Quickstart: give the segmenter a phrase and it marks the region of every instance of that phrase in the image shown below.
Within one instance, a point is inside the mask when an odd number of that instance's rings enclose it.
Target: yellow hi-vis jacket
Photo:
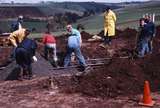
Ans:
[[[104,14],[104,36],[115,36],[115,28],[116,16],[114,12],[110,10],[109,10],[108,14],[106,11]]]
[[[10,34],[9,38],[8,38],[13,46],[17,47],[17,44],[21,43],[25,37],[25,30],[27,29],[22,29],[24,28],[20,29],[16,31],[14,31],[14,32]]]

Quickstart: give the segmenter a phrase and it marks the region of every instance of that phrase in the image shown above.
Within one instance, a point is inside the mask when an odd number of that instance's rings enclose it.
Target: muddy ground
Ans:
[[[88,74],[78,77],[74,75],[79,71],[76,69],[53,70],[51,65],[39,55],[43,52],[43,46],[40,42],[37,55],[40,61],[34,64],[34,72],[37,76],[33,80],[17,81],[1,81],[0,84],[1,87],[0,92],[0,105],[4,108],[17,108],[15,107],[24,108],[87,108],[118,108],[143,108],[137,104],[140,100],[140,96],[143,92],[143,84],[145,80],[149,80],[151,85],[151,90],[153,93],[153,98],[156,102],[155,108],[160,107],[159,98],[159,89],[160,71],[159,67],[160,63],[159,61],[160,57],[159,46],[160,48],[160,27],[156,27],[158,32],[154,41],[154,50],[152,54],[148,54],[143,58],[118,58],[121,57],[125,57],[132,54],[133,50],[135,46],[135,42],[136,30],[130,29],[126,29],[123,31],[117,31],[116,37],[113,40],[112,45],[105,49],[98,46],[102,41],[91,42],[87,42],[87,39],[91,38],[92,35],[84,32],[82,33],[83,41],[82,50],[83,54],[86,59],[113,57],[107,64],[99,66],[93,66]],[[57,43],[59,58],[62,58],[59,62],[60,65],[64,65],[62,61],[65,55],[66,41],[67,36],[62,36],[57,39]],[[1,73],[6,72],[10,73],[14,67],[16,63],[10,63],[6,69],[0,70]],[[51,89],[50,79],[49,79],[48,75],[53,77],[53,88]],[[103,36],[103,32],[102,32],[97,35]],[[7,59],[7,56],[4,57]]]

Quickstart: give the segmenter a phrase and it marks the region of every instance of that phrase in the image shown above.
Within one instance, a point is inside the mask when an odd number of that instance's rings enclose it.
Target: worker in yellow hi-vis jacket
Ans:
[[[102,48],[104,46],[105,48],[106,45],[110,45],[111,44],[111,40],[114,35],[115,37],[115,30],[116,16],[114,12],[108,7],[105,12],[104,15],[104,39],[103,37],[104,41],[104,44],[101,44]]]

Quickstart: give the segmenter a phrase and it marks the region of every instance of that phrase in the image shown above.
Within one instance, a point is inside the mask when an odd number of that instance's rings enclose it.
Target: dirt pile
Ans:
[[[157,30],[158,31],[157,35],[154,40],[154,49],[153,54],[148,54],[145,58],[137,59],[131,59],[133,58],[125,59],[120,58],[118,57],[129,56],[127,55],[131,52],[128,52],[134,49],[135,44],[135,40],[136,30],[131,29],[127,29],[117,34],[117,38],[112,40],[112,45],[107,47],[105,50],[98,45],[102,42],[87,42],[87,39],[92,36],[91,35],[86,33],[81,35],[83,36],[81,37],[85,36],[83,45],[82,46],[82,52],[86,59],[91,58],[104,58],[111,57],[113,58],[110,62],[109,64],[100,66],[98,67],[92,67],[90,73],[86,75],[81,77],[69,76],[61,76],[59,72],[59,76],[55,83],[58,85],[62,92],[69,93],[81,93],[88,96],[100,97],[104,98],[111,97],[115,97],[121,95],[134,95],[140,93],[142,93],[143,89],[143,84],[144,80],[148,80],[150,81],[152,90],[155,91],[159,90],[158,85],[159,80],[160,80],[159,70],[160,61],[159,63],[160,55],[159,49],[160,47],[160,43],[159,39],[160,39],[159,31]],[[60,36],[62,37],[57,37],[57,42],[58,56],[61,58],[65,58],[66,44],[67,40],[67,36]],[[39,42],[39,52],[42,53],[43,51],[43,44]],[[42,66],[47,67],[43,64],[39,65],[35,64],[35,68],[37,66]],[[67,70],[60,70],[64,72],[61,73],[65,73],[69,71],[69,69]],[[47,71],[52,72],[57,72],[58,74],[58,71],[47,70]],[[37,68],[37,73],[38,71],[41,68]],[[71,74],[74,70],[71,70]],[[157,27],[158,30],[160,27]],[[62,64],[63,60],[63,59],[61,61]]]
[[[84,43],[85,45],[82,49],[83,53],[86,58],[102,58],[109,57],[109,54],[110,55],[108,50],[112,50],[117,53],[112,55],[113,58],[118,57],[114,59],[113,59],[111,63],[108,65],[103,66],[99,68],[95,68],[87,75],[83,77],[78,78],[77,83],[74,83],[75,81],[74,77],[70,83],[70,79],[69,82],[65,81],[66,85],[64,88],[66,92],[72,93],[76,92],[91,96],[99,96],[104,98],[107,97],[114,97],[120,95],[132,95],[143,92],[143,84],[145,80],[149,80],[151,84],[152,91],[157,91],[159,90],[158,86],[158,82],[160,78],[159,71],[159,64],[160,66],[159,57],[160,53],[159,52],[159,41],[160,35],[157,34],[156,38],[154,40],[154,49],[153,54],[146,55],[146,57],[145,58],[135,59],[122,59],[118,58],[122,55],[126,54],[127,55],[130,51],[134,49],[135,43],[136,30],[131,29],[127,29],[120,33],[122,34],[117,34],[121,37],[114,39],[112,45],[107,49],[103,49],[98,46],[100,43],[96,42],[88,43]],[[159,28],[158,26],[157,29]]]
[[[117,36],[122,33],[123,31],[116,29],[116,36]],[[101,31],[101,32],[96,35],[103,37],[104,35],[104,30]],[[119,37],[117,37],[117,38],[118,38]]]
[[[91,38],[93,38],[91,37],[93,36],[88,33],[84,31],[81,32],[82,38],[82,39],[86,41],[87,40]]]
[[[5,66],[9,63],[8,58],[9,58],[12,51],[12,47],[0,47],[0,64],[1,68],[3,66]]]
[[[125,38],[132,39],[130,38],[135,38],[137,33],[137,31],[135,29],[127,28],[125,30],[118,34],[120,37]]]
[[[115,97],[121,95],[133,95],[139,93],[143,90],[143,83],[145,79],[145,75],[142,70],[138,65],[139,64],[134,64],[134,61],[130,60],[124,60],[116,59],[115,61],[114,59],[110,65],[105,65],[105,66],[101,68],[95,69],[89,74],[86,76],[79,79],[79,84],[72,90],[75,90],[75,92],[81,92],[84,94],[97,97],[104,97],[102,98],[111,97]]]

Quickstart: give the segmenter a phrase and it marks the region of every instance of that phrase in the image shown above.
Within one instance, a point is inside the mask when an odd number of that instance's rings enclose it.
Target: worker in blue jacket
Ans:
[[[19,75],[19,78],[21,81],[24,77],[25,75],[27,79],[31,79],[33,75],[32,70],[32,65],[31,65],[34,60],[34,62],[38,60],[37,59],[35,56],[35,53],[37,46],[36,42],[33,40],[26,37],[25,37],[23,41],[19,44],[18,45],[15,51],[15,54],[16,62],[19,66],[21,69],[21,71]]]
[[[151,18],[151,16],[147,15],[145,17],[145,23],[148,25],[146,25],[148,28],[149,32],[149,36],[150,36],[148,44],[149,48],[149,52],[152,53],[153,47],[152,43],[153,45],[153,38],[155,37],[156,33],[156,28],[154,23]]]

